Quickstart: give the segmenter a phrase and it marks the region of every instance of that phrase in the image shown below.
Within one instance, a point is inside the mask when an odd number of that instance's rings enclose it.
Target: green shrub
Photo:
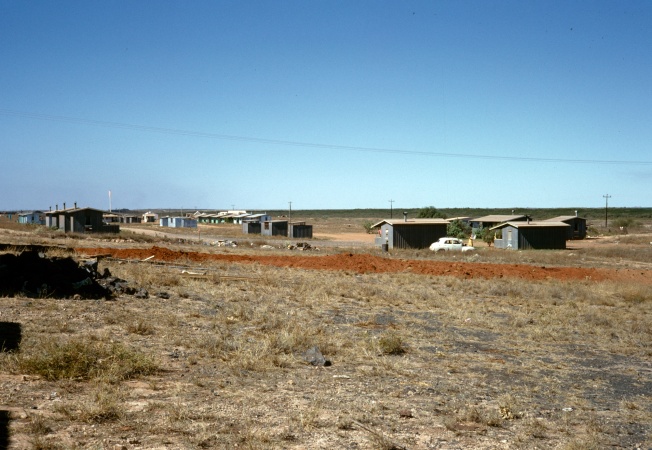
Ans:
[[[470,237],[472,231],[471,226],[465,223],[460,220],[456,219],[449,223],[447,227],[447,235],[453,237],[461,239],[465,239]]]

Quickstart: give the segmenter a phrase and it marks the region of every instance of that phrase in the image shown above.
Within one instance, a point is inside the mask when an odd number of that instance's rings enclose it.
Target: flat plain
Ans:
[[[426,250],[398,250],[385,253],[371,246],[373,239],[361,232],[362,219],[317,222],[309,251],[287,239],[244,239],[236,225],[201,226],[197,235],[164,234],[159,227],[137,226],[116,236],[66,236],[37,228],[0,230],[3,253],[17,254],[34,244],[49,258],[99,259],[98,269],[126,281],[139,295],[124,293],[108,299],[59,298],[55,295],[22,293],[0,297],[0,323],[21,324],[20,350],[0,353],[0,411],[6,411],[10,449],[65,449],[240,448],[251,449],[474,449],[523,448],[558,449],[652,448],[652,234],[649,227],[570,243],[564,251],[502,251],[481,245],[474,254],[434,254]],[[238,247],[221,246],[220,241],[238,241]]]

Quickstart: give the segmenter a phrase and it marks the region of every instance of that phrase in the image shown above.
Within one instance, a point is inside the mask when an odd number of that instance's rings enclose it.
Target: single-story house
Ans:
[[[238,214],[233,216],[233,222],[236,224],[241,224],[251,215],[248,213],[241,213],[243,214]]]
[[[562,222],[568,224],[569,228],[566,229],[567,233],[566,240],[578,240],[586,238],[587,228],[587,222],[585,218],[578,217],[577,215],[570,215],[568,216],[560,216],[548,219],[545,221],[558,222]]]
[[[170,217],[168,224],[169,227],[180,228],[197,228],[197,219],[190,217]]]
[[[417,249],[428,248],[431,244],[447,234],[447,227],[450,221],[443,219],[405,219],[385,219],[371,226],[374,228],[379,228],[379,235],[375,240],[375,245],[380,246],[387,244],[389,249],[394,248],[400,248],[404,249],[411,248]]]
[[[148,211],[142,215],[142,222],[145,223],[155,223],[159,220],[159,215],[150,211]]]
[[[92,208],[78,208],[76,204],[73,208],[66,209],[64,204],[64,208],[60,210],[49,211],[45,213],[46,226],[56,228],[64,232],[71,232],[84,233],[88,232],[99,233],[119,233],[119,225],[115,224],[106,224],[103,220],[104,211]]]
[[[18,214],[18,222],[24,224],[36,224],[45,225],[45,214],[41,211],[32,211],[30,212],[23,212]]]
[[[104,213],[103,216],[103,221],[106,223],[120,223],[121,221],[121,216],[117,214],[113,213]]]
[[[120,222],[125,223],[141,223],[142,219],[142,217],[137,215],[124,215],[120,217]]]
[[[515,221],[500,224],[491,228],[492,231],[499,231],[502,237],[494,239],[494,245],[496,248],[511,249],[565,249],[568,224],[562,222],[544,221]]]

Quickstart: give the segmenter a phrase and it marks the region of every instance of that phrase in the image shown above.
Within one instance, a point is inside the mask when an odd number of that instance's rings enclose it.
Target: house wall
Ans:
[[[586,239],[586,219],[580,218],[576,218],[574,219],[566,220],[563,222],[570,225],[566,230],[566,240],[581,239]]]
[[[440,238],[446,236],[447,230],[447,224],[396,224],[392,225],[385,223],[380,228],[379,235],[375,240],[376,246],[381,246],[387,242],[389,248],[413,248],[418,249],[423,248],[427,248],[434,242]]]
[[[105,225],[103,221],[103,214],[101,211],[85,210],[80,210],[67,214],[69,223],[67,227],[67,231],[83,233],[87,231],[94,232],[104,232]]]
[[[495,248],[512,249],[519,249],[519,229],[515,227],[511,226],[506,226],[501,229],[502,238],[494,240],[494,244]]]
[[[261,231],[261,235],[268,236],[288,236],[288,221],[267,221],[262,224]]]
[[[261,223],[256,221],[257,222],[244,222],[242,225],[242,229],[244,234],[261,234],[261,230],[262,228]]]
[[[45,223],[45,219],[43,213],[42,213],[35,212],[30,214],[25,215],[21,215],[18,219],[19,223],[28,224],[43,224]]]
[[[519,248],[524,249],[566,249],[566,227],[552,227],[550,228],[530,228],[522,229],[519,238]]]
[[[566,249],[566,227],[548,227],[518,228],[510,226],[506,226],[501,229],[503,238],[494,240],[494,245],[497,248],[510,249]]]

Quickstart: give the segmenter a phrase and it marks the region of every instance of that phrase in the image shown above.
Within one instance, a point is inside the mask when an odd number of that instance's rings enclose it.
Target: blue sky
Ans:
[[[174,1],[34,1],[0,0],[0,209],[46,209],[65,202],[108,210],[108,190],[112,191],[112,208],[145,208],[284,209],[291,200],[293,209],[387,208],[391,199],[395,207],[602,207],[607,193],[613,206],[652,206],[652,3],[648,1]]]

